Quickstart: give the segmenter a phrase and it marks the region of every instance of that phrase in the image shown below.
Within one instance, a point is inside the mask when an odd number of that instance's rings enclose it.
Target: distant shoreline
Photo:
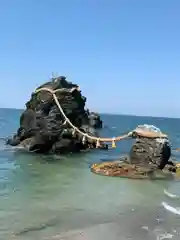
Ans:
[[[115,113],[111,113],[97,112],[102,115],[117,116],[132,117],[139,117],[150,118],[154,118],[158,119],[156,118],[165,119],[180,119],[180,117],[176,117],[160,116],[141,115],[131,114]],[[1,109],[4,110],[13,110],[22,111],[26,108],[23,109],[22,107],[22,109],[18,108],[10,108],[0,107],[0,111]],[[93,111],[96,112],[98,111]]]

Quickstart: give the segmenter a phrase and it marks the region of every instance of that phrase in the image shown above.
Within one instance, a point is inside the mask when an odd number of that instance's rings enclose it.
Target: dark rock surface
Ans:
[[[169,140],[165,138],[153,138],[137,137],[135,142],[130,151],[129,159],[131,164],[133,164],[137,166],[142,166],[154,169],[157,168],[162,170],[168,163],[169,165],[169,160],[171,156],[171,148],[169,142]]]
[[[162,180],[179,179],[177,170],[176,163],[170,159],[171,155],[171,148],[169,142],[167,138],[153,138],[137,137],[136,135],[136,140],[132,147],[128,156],[124,156],[117,160],[111,161],[103,161],[99,163],[91,165],[91,171],[97,174],[107,176],[123,177],[134,179],[141,179]]]
[[[54,101],[52,94],[45,91],[37,93],[32,93],[31,98],[26,104],[26,108],[20,118],[20,126],[15,135],[7,140],[7,144],[14,146],[20,145],[25,147],[30,151],[41,153],[54,152],[52,153],[78,152],[87,148],[92,148],[96,146],[95,142],[86,138],[84,144],[82,141],[82,136],[75,132],[75,133],[68,123],[66,123],[64,118]],[[98,136],[96,129],[102,128],[102,121],[97,113],[92,113],[85,109],[86,98],[82,95],[78,85],[68,82],[65,77],[57,77],[37,88],[49,88],[53,90],[62,89],[56,95],[61,106],[64,112],[71,122],[78,128],[89,135]],[[107,147],[102,144],[102,148]]]
[[[171,158],[171,148],[169,140],[167,135],[162,133],[159,129],[152,125],[140,125],[134,130],[129,133],[128,136],[134,138],[135,141],[130,150],[128,156],[120,157],[122,158],[114,161],[106,161],[96,164],[92,164],[91,171],[97,174],[108,176],[124,177],[134,179],[141,179],[162,180],[179,179],[179,172],[178,168],[176,164]]]

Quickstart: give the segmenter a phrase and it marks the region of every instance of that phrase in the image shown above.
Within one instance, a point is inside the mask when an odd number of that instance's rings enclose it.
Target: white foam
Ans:
[[[177,215],[180,215],[180,208],[175,208],[171,206],[165,202],[162,202],[162,206],[167,210]]]
[[[179,196],[171,193],[166,190],[164,190],[164,194],[171,198],[180,198]]]

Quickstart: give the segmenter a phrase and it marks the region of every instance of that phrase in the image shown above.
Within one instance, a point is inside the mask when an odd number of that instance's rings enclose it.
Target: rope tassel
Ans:
[[[100,146],[100,139],[97,139],[96,146],[96,148],[99,148]]]
[[[86,136],[84,134],[82,141],[83,144],[85,144],[86,140]]]
[[[76,131],[74,127],[72,134],[73,137],[74,135],[75,137]]]
[[[67,120],[65,120],[63,124],[64,125],[68,124],[67,123]]]
[[[116,148],[115,138],[113,138],[112,141],[112,148]]]

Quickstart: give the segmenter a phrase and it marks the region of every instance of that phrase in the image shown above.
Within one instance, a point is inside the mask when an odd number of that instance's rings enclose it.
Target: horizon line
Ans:
[[[91,112],[95,112],[101,115],[109,115],[120,116],[135,117],[144,117],[159,118],[174,119],[180,119],[180,117],[174,117],[162,116],[158,116],[144,115],[140,115],[124,113],[116,113],[118,112],[110,113],[105,112],[89,111]],[[0,109],[9,110],[17,110],[22,111],[26,109],[24,108],[25,109],[21,108],[20,108],[4,107],[0,107]]]

